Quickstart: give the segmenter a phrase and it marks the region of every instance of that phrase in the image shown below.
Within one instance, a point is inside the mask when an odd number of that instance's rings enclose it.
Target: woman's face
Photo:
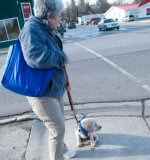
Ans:
[[[56,15],[58,16],[51,16],[49,13],[48,16],[48,23],[49,27],[55,30],[59,27],[60,23],[60,16]]]

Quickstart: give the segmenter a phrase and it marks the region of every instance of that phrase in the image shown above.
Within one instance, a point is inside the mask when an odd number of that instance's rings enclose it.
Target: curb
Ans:
[[[3,116],[0,120],[0,125],[2,125],[10,123],[22,121],[26,121],[36,119],[36,115],[32,112],[27,112],[29,113],[24,113],[19,115],[15,115],[4,117]]]

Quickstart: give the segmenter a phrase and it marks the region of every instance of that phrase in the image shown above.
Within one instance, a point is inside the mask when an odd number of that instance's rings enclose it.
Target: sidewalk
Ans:
[[[0,48],[0,56],[2,54],[6,54],[8,52],[8,48]]]
[[[1,54],[0,52],[0,70],[1,68],[5,63],[5,62],[7,55],[5,54]]]
[[[95,151],[91,151],[89,147],[81,148],[76,148],[76,140],[74,131],[76,127],[75,119],[74,120],[70,111],[66,110],[65,113],[66,132],[65,139],[66,144],[72,149],[76,149],[77,153],[75,160],[92,160],[90,159],[99,160],[150,160],[150,118],[141,118],[141,110],[140,105],[134,108],[131,106],[124,106],[116,107],[112,105],[112,107],[102,107],[98,108],[99,104],[92,104],[92,106],[87,105],[87,109],[80,110],[80,112],[88,113],[88,116],[95,118],[98,123],[102,125],[102,130],[98,132],[101,138],[101,142],[97,147]],[[23,121],[5,124],[6,125],[0,125],[0,156],[2,160],[48,160],[48,133],[46,129],[43,125],[39,120],[35,119],[35,115],[31,113],[20,117],[20,119],[18,115],[18,120],[28,119],[28,121]],[[91,111],[90,107],[94,109]]]

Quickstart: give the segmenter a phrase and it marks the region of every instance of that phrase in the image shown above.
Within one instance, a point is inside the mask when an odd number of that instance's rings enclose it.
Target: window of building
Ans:
[[[150,8],[147,8],[146,13],[146,15],[150,15]]]
[[[0,42],[10,41],[15,40],[17,39],[20,32],[20,26],[19,28],[18,18],[12,18],[8,19],[0,20]]]
[[[0,41],[2,42],[3,41],[7,41],[8,39],[5,26],[3,22],[4,21],[0,21]]]

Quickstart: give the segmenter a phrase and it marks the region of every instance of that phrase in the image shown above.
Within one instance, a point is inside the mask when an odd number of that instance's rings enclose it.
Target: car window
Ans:
[[[105,23],[115,22],[111,19],[106,19],[108,20],[104,20],[104,24]]]

